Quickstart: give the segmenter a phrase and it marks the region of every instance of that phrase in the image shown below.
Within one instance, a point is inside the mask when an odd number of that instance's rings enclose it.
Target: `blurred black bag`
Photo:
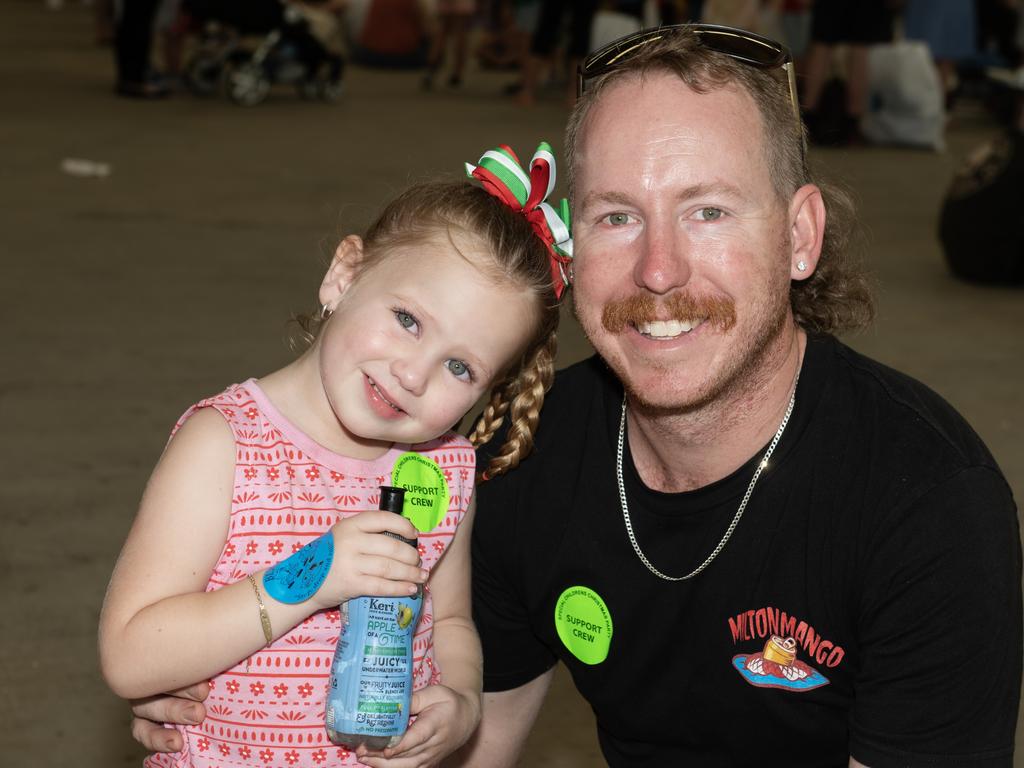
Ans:
[[[965,280],[985,283],[1011,285],[1024,284],[1024,134],[1013,132],[975,150],[957,173],[942,205],[939,222],[939,233],[947,261],[954,275]]]
[[[841,146],[848,141],[855,126],[846,111],[847,97],[846,81],[838,77],[832,77],[827,80],[822,88],[816,110],[804,116],[810,139],[812,143],[823,146]]]

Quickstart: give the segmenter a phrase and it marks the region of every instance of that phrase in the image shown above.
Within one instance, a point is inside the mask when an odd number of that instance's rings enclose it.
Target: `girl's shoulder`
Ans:
[[[467,467],[473,470],[476,465],[475,449],[466,437],[454,431],[451,431],[433,440],[409,446],[409,450],[431,459],[443,468],[454,466]]]
[[[172,436],[180,430],[183,425],[201,411],[209,409],[218,412],[236,436],[240,430],[263,421],[262,416],[263,409],[257,399],[257,391],[252,379],[243,382],[232,384],[216,395],[202,399],[187,408],[177,421],[172,431]]]

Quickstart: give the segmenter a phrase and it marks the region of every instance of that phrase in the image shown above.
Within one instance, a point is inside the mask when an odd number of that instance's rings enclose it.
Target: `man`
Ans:
[[[921,384],[856,354],[827,334],[861,325],[871,316],[868,295],[844,248],[841,203],[828,201],[806,173],[801,126],[781,49],[744,33],[688,28],[639,35],[589,58],[567,140],[575,218],[575,307],[598,356],[561,372],[545,403],[533,455],[515,471],[480,486],[473,545],[475,614],[485,655],[484,713],[480,730],[463,754],[465,765],[512,766],[560,660],[595,711],[604,756],[612,766],[861,765],[1011,765],[1021,670],[1020,544],[1014,504],[1008,486],[981,441],[949,406]],[[168,702],[159,699],[136,713],[161,720]],[[136,736],[145,743],[155,731],[136,720]]]
[[[1011,764],[1021,659],[1020,555],[1015,511],[1009,489],[982,443],[951,408],[923,386],[854,353],[823,333],[859,326],[870,314],[862,280],[844,264],[836,217],[804,170],[801,133],[783,71],[714,52],[716,47],[755,59],[757,52],[711,31],[643,36],[595,57],[567,134],[574,218],[575,312],[599,355],[560,374],[545,404],[533,457],[514,472],[480,487],[473,546],[475,613],[485,652],[484,720],[471,755],[479,766],[512,763],[559,660],[565,664],[596,714],[602,750],[611,765],[819,765]]]

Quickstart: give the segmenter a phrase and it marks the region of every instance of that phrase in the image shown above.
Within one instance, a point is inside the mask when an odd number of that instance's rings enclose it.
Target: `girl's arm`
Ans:
[[[99,644],[102,673],[113,691],[122,697],[135,699],[190,685],[224,671],[266,645],[256,597],[248,578],[211,592],[204,591],[227,537],[234,481],[235,442],[229,428],[217,411],[203,408],[188,419],[168,445],[149,482],[137,516],[114,571],[101,615]],[[263,587],[263,570],[254,573],[276,639],[317,610],[334,607],[353,594],[408,595],[427,575],[416,565],[417,555],[404,543],[377,534],[386,529],[408,538],[416,533],[410,522],[392,513],[367,511],[341,521],[332,528],[335,549],[332,567],[319,591],[303,603],[286,604],[275,601]]]
[[[383,756],[370,756],[362,747],[357,753],[365,764],[382,768],[400,768],[433,765],[467,741],[479,722],[481,709],[482,655],[479,639],[471,615],[471,575],[470,545],[476,497],[470,501],[466,514],[441,562],[433,569],[429,582],[433,603],[434,618],[433,631],[434,656],[442,676],[441,684],[424,688],[412,694],[411,711],[417,718],[398,745],[383,752]]]
[[[433,630],[435,658],[442,675],[442,685],[454,691],[464,699],[465,714],[471,716],[472,722],[466,724],[465,738],[456,747],[469,737],[479,720],[482,683],[482,651],[478,635],[472,619],[470,546],[475,507],[475,494],[468,506],[466,514],[441,562],[434,568],[429,583],[433,600],[434,620]]]
[[[137,515],[114,570],[101,613],[99,643],[101,669],[112,690],[124,698],[138,698],[182,687],[222,672],[265,645],[256,599],[248,580],[206,594],[205,587],[227,539],[234,479],[235,455],[234,439],[223,417],[213,409],[200,409],[187,420],[170,442],[150,478]],[[310,605],[285,606],[263,597],[276,635],[284,632],[311,613]]]

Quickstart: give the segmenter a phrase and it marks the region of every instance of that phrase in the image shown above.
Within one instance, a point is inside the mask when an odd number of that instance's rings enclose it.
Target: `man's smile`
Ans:
[[[639,333],[647,337],[655,339],[673,339],[690,332],[704,323],[706,318],[684,321],[674,319],[665,321],[657,320],[637,323],[633,325]]]

